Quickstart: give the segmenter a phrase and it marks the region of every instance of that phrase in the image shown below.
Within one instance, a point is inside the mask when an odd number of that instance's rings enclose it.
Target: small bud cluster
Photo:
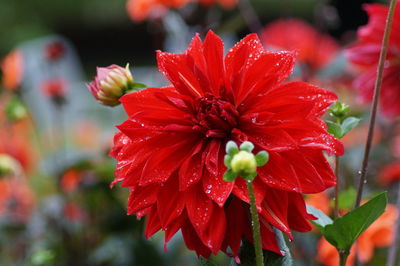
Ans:
[[[328,128],[328,132],[334,136],[339,139],[343,138],[343,137],[360,123],[360,119],[356,117],[348,116],[350,109],[349,105],[336,101],[328,110],[330,115],[336,118],[336,121],[332,121],[328,120],[326,121]]]
[[[245,179],[250,182],[256,177],[257,173],[256,168],[265,165],[269,159],[269,154],[265,151],[261,151],[255,155],[252,153],[254,146],[251,142],[247,141],[242,143],[239,148],[235,142],[229,141],[226,146],[226,153],[224,160],[225,166],[228,168],[224,175],[224,180],[228,182],[233,181],[239,176]]]
[[[344,103],[337,101],[328,109],[328,111],[332,117],[333,116],[339,118],[344,118],[348,113],[350,109],[350,106]]]

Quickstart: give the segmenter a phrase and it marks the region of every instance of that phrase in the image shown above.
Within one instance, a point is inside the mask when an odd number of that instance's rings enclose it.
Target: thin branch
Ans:
[[[369,156],[371,148],[376,118],[377,110],[381,88],[383,77],[384,66],[387,54],[390,34],[393,20],[396,3],[396,0],[391,0],[387,17],[385,29],[382,43],[382,47],[380,55],[379,60],[377,71],[377,77],[375,82],[375,86],[373,100],[372,108],[370,116],[370,121],[367,140],[366,142],[359,183],[356,201],[355,208],[359,207],[361,202],[363,191],[364,185],[366,182],[366,176],[368,164]]]

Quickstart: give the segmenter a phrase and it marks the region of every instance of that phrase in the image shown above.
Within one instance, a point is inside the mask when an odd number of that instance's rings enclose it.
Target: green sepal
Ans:
[[[231,156],[228,154],[227,153],[224,157],[224,164],[229,170],[231,167],[232,156]]]
[[[257,172],[252,173],[248,174],[245,176],[241,176],[247,181],[252,182],[257,175]]]
[[[251,142],[247,141],[243,142],[240,146],[240,150],[243,150],[251,153],[254,148],[254,146]]]
[[[234,171],[233,173],[232,169],[228,169],[227,172],[226,170],[223,177],[224,181],[229,182],[234,181],[237,177],[238,176]]]
[[[342,118],[346,116],[350,109],[350,106],[344,103],[342,103],[338,101],[336,101],[328,110],[328,111],[331,115],[336,117],[338,118]]]
[[[134,82],[133,84],[132,82],[132,87],[135,89],[140,89],[147,88],[148,86],[142,83]]]
[[[256,162],[258,167],[264,166],[268,161],[269,159],[269,153],[265,151],[260,151],[260,153],[259,151],[255,157]]]
[[[239,149],[237,145],[234,141],[228,141],[228,143],[226,145],[226,153],[230,155],[231,156],[232,156],[238,153],[239,151]]]

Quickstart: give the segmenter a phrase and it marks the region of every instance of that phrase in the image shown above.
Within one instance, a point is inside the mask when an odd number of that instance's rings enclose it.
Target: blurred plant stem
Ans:
[[[240,12],[241,13],[244,20],[251,32],[258,33],[260,32],[262,28],[262,24],[250,1],[251,0],[239,0],[238,5]]]
[[[334,215],[335,219],[339,217],[339,201],[340,183],[340,176],[339,178],[340,170],[340,156],[336,155],[335,156],[335,173],[336,179],[335,194],[335,198],[334,203],[335,201],[334,208]]]
[[[255,197],[254,189],[253,185],[251,181],[246,181],[247,183],[247,187],[249,196],[250,204],[250,208],[252,220],[252,225],[253,241],[255,250],[256,258],[256,265],[259,266],[263,266],[263,260],[264,262],[261,241],[260,224],[258,214]]]
[[[388,257],[386,266],[394,266],[396,263],[397,250],[399,238],[400,219],[400,215],[399,213],[395,224],[393,233],[394,239],[392,244],[389,249],[388,253]],[[397,198],[396,205],[398,210],[400,210],[400,181],[398,181],[397,184]]]
[[[383,77],[384,66],[387,54],[390,34],[391,31],[394,14],[396,4],[397,0],[391,0],[387,17],[386,22],[382,44],[377,71],[377,77],[375,82],[375,86],[373,98],[372,110],[371,110],[369,127],[367,141],[366,140],[364,155],[361,170],[357,195],[356,202],[354,208],[359,207],[361,202],[363,191],[364,185],[366,182],[366,176],[368,164],[369,156],[370,152],[374,133],[374,129],[381,88]]]

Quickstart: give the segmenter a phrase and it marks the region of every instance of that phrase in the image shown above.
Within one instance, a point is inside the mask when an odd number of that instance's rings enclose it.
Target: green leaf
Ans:
[[[319,219],[315,220],[310,220],[311,223],[323,234],[324,234],[325,226],[326,226],[333,223],[332,219],[320,210],[312,206],[307,204],[306,207],[308,213],[311,214],[317,218]]]
[[[343,134],[342,129],[340,125],[332,121],[328,121],[330,120],[326,121],[328,128],[328,132],[334,136],[334,137],[339,138],[339,139],[343,137]]]
[[[260,151],[255,157],[256,162],[258,167],[265,165],[268,161],[269,160],[269,156],[268,152],[264,151]]]
[[[348,117],[342,122],[341,127],[343,137],[345,135],[359,124],[360,120],[359,118],[353,117]]]
[[[223,179],[225,180],[223,181],[229,182],[234,181],[237,177],[238,176],[234,171],[233,173],[232,169],[228,169],[224,174]]]
[[[328,242],[329,242],[337,248],[342,249],[348,251],[351,247],[351,246],[366,229],[384,212],[387,202],[387,194],[388,193],[384,192],[375,197],[363,205],[349,212],[345,215],[337,219],[331,224],[325,225],[323,233]]]

